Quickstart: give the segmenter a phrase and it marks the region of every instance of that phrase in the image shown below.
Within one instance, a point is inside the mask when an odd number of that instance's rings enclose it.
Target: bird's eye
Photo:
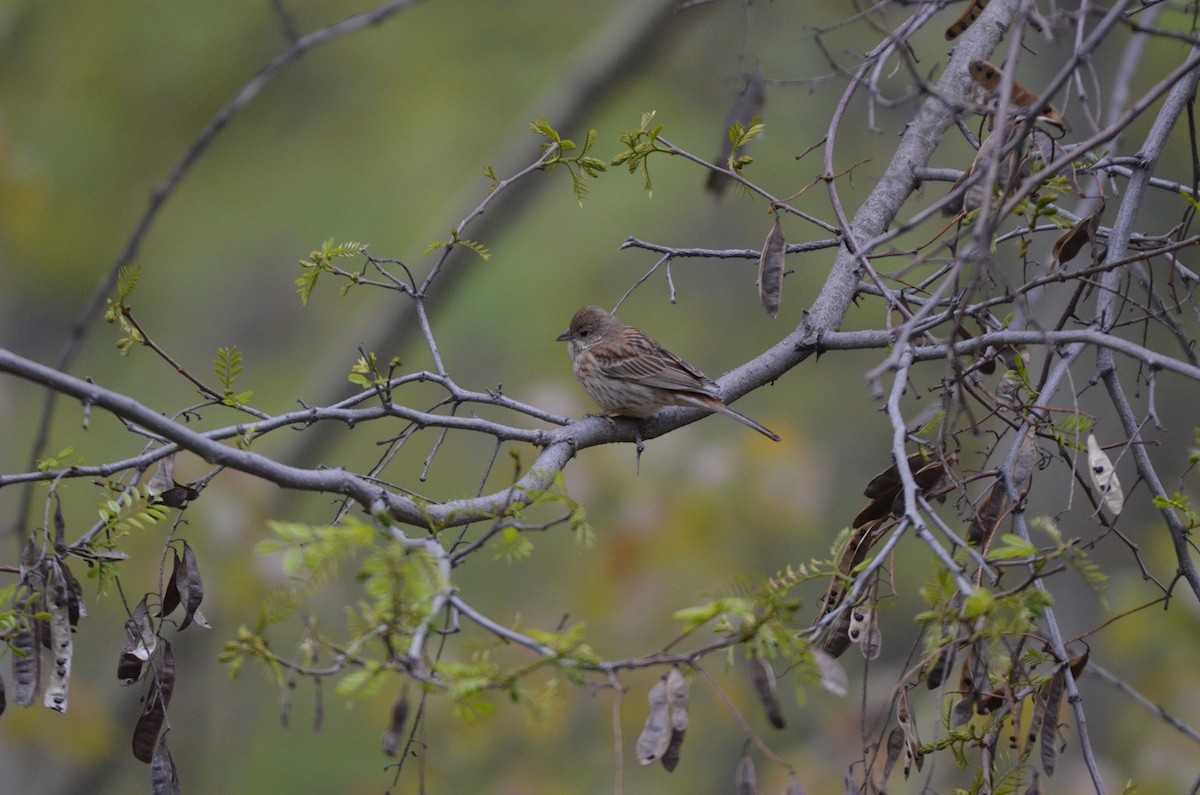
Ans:
[[[585,337],[588,335],[588,331],[585,329],[578,331],[579,336],[581,337]]]

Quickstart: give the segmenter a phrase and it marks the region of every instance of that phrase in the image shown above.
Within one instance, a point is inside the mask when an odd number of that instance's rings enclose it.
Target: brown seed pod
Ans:
[[[648,699],[650,710],[642,731],[637,740],[635,748],[639,763],[645,766],[653,763],[661,758],[669,746],[670,740],[670,724],[666,679],[661,679],[649,690]]]
[[[772,667],[769,662],[758,656],[754,656],[751,661],[751,666],[755,690],[771,725],[778,730],[786,727],[786,723],[777,691],[775,675]]]
[[[777,317],[780,309],[782,284],[785,270],[785,257],[786,241],[778,214],[776,214],[774,222],[762,249],[759,262],[758,284],[760,301],[764,309],[771,318]]]
[[[985,60],[976,60],[969,63],[968,70],[973,79],[980,85],[989,91],[996,91],[1004,78],[1004,72],[998,67]],[[1011,86],[1011,101],[1014,106],[1020,108],[1029,108],[1039,104],[1039,96],[1013,79]],[[1043,111],[1038,117],[1038,121],[1048,124],[1065,133],[1066,125],[1061,114],[1054,106],[1047,103]]]
[[[1120,513],[1123,507],[1123,493],[1121,485],[1111,461],[1096,440],[1094,435],[1089,434],[1087,441],[1089,475],[1100,500],[1102,513],[1108,521],[1114,520]]]
[[[990,0],[972,0],[965,11],[954,23],[949,26],[945,32],[945,39],[950,42],[966,31],[978,18],[987,6]]]

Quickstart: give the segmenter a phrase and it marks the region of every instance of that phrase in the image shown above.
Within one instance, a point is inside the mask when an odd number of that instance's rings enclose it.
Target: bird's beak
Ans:
[[[556,341],[568,341],[570,336],[570,331],[569,328],[556,337]]]

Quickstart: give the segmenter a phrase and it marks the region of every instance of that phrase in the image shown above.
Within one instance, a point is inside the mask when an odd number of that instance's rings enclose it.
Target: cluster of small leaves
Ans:
[[[365,389],[370,389],[384,387],[389,383],[396,370],[402,365],[398,357],[392,357],[389,361],[387,374],[383,373],[379,368],[376,353],[369,352],[359,358],[353,366],[347,380]]]
[[[1108,577],[1101,569],[1074,540],[1064,541],[1056,524],[1048,517],[1036,517],[1029,520],[1030,527],[1041,531],[1051,538],[1056,547],[1045,554],[1047,558],[1061,558],[1066,561],[1081,579],[1094,591],[1100,591],[1107,587]]]
[[[357,575],[366,595],[348,614],[349,629],[356,636],[361,637],[387,626],[389,635],[408,635],[415,627],[429,616],[430,605],[435,594],[444,588],[438,576],[436,564],[424,550],[406,548],[397,542],[389,541],[375,546],[364,559]]]
[[[933,646],[937,645],[939,637],[950,637],[953,633],[942,631],[953,627],[960,621],[965,621],[974,628],[976,636],[997,639],[1034,631],[1037,621],[1052,604],[1052,598],[1045,590],[1028,588],[998,597],[982,586],[978,586],[964,599],[960,597],[954,577],[942,566],[920,590],[921,596],[933,608],[915,615],[916,622],[937,626],[939,631],[932,632],[930,641]]]
[[[588,154],[598,137],[597,129],[589,129],[582,147],[578,147],[572,140],[562,138],[558,132],[553,129],[545,118],[539,117],[531,123],[530,127],[533,132],[545,138],[542,148],[556,147],[556,151],[547,159],[542,168],[552,174],[559,164],[567,168],[572,178],[573,190],[580,206],[587,197],[589,192],[587,179],[596,177],[607,169],[607,165],[602,161]],[[570,157],[564,156],[569,152],[575,152],[578,148],[578,153]]]
[[[740,150],[755,138],[761,135],[765,128],[759,117],[755,117],[748,126],[743,126],[742,122],[736,120],[727,132],[732,146],[732,150],[725,165],[731,170],[740,174],[742,169],[753,162],[754,158],[748,155],[740,154]]]
[[[237,377],[244,369],[242,365],[243,356],[236,345],[228,348],[224,347],[219,349],[217,357],[214,361],[213,369],[220,382],[223,392],[221,401],[223,405],[234,407],[246,405],[254,394],[250,391],[234,394],[233,385]]]
[[[797,637],[798,623],[794,620],[803,603],[790,593],[797,586],[809,578],[789,568],[790,576],[771,578],[736,595],[719,597],[703,604],[676,611],[672,616],[686,625],[686,631],[690,633],[710,624],[714,632],[735,637],[744,644],[747,655],[772,657],[779,653],[792,662],[801,660],[808,644]]]
[[[169,509],[154,496],[135,486],[124,490],[113,498],[105,500],[99,509],[99,516],[110,536],[116,538],[126,535],[135,529],[142,530],[159,522],[169,514]]]
[[[553,666],[553,660],[542,658],[527,667],[507,670],[494,660],[490,649],[478,649],[467,660],[441,660],[435,667],[435,672],[446,685],[446,694],[457,716],[469,721],[492,714],[497,707],[488,697],[488,693],[503,692],[511,702],[525,706],[536,717],[545,717],[559,689],[560,677],[550,676],[538,691],[528,688],[528,677],[533,670]],[[599,662],[599,657],[583,640],[586,628],[581,622],[562,631],[548,632],[522,628],[526,635],[556,651],[561,659],[592,663]],[[555,669],[578,683],[583,682],[576,667],[566,666]]]
[[[445,588],[439,577],[436,564],[427,553],[381,535],[378,528],[350,517],[339,524],[316,527],[299,523],[272,522],[268,524],[276,538],[259,543],[259,554],[280,554],[283,569],[296,580],[295,586],[277,591],[261,606],[259,626],[252,630],[243,626],[235,639],[226,643],[219,660],[231,666],[231,675],[236,675],[247,660],[259,660],[282,683],[282,662],[269,647],[265,634],[268,625],[288,618],[351,558],[361,558],[356,576],[364,591],[364,597],[346,609],[348,640],[336,643],[313,635],[306,656],[314,659],[318,646],[333,649],[356,667],[339,684],[337,693],[344,696],[362,696],[375,692],[387,681],[383,674],[394,669],[391,650],[402,648],[404,640],[427,618],[434,595]],[[356,651],[372,639],[380,641],[380,659]]]
[[[654,125],[655,111],[643,113],[640,127],[636,130],[621,134],[621,141],[627,150],[617,154],[611,161],[612,166],[627,164],[631,174],[637,173],[640,168],[643,175],[645,191],[652,194],[652,183],[648,165],[648,156],[656,152],[665,153],[672,151],[658,141],[663,125]]]
[[[124,336],[118,339],[116,346],[120,355],[127,355],[135,344],[142,344],[146,341],[140,331],[129,320],[128,315],[129,309],[126,300],[132,293],[140,279],[140,268],[131,265],[119,268],[117,288],[118,300],[108,299],[104,322],[120,324]]]
[[[308,259],[300,261],[302,274],[294,280],[302,305],[306,305],[322,272],[334,272],[335,268],[333,263],[336,259],[353,257],[358,255],[369,245],[361,242],[347,242],[335,246],[332,237],[323,243],[320,249],[311,252]]]
[[[0,617],[0,638],[4,639],[8,651],[19,658],[25,658],[29,654],[13,642],[18,632],[31,629],[33,621],[44,621],[50,618],[49,614],[39,610],[34,610],[40,600],[38,594],[23,587],[19,596],[17,582],[0,588]]]
[[[68,447],[61,450],[54,456],[44,459],[39,459],[36,463],[37,472],[46,472],[58,470],[71,466],[82,466],[85,462],[82,457],[74,457],[75,453],[73,447]]]
[[[433,251],[441,249],[451,249],[457,246],[462,246],[472,251],[479,256],[482,261],[489,262],[491,255],[489,249],[480,242],[460,237],[457,230],[453,230],[450,239],[431,241],[423,253],[427,255]]]
[[[141,530],[158,523],[169,515],[171,509],[163,503],[160,498],[141,487],[123,487],[118,484],[105,484],[114,495],[105,500],[98,509],[99,516],[104,525],[105,532],[90,543],[90,550],[94,555],[87,577],[97,579],[100,593],[108,593],[118,572],[116,561],[125,557],[120,553],[109,555],[116,547],[116,542],[136,529]]]
[[[1060,228],[1070,228],[1073,222],[1059,213],[1056,204],[1063,197],[1072,195],[1071,185],[1065,177],[1057,176],[1048,179],[1041,183],[1035,198],[1023,200],[1013,214],[1020,216],[1029,215],[1029,228],[1035,228],[1039,221],[1043,219]]]
[[[499,665],[491,659],[489,652],[485,650],[475,653],[469,662],[449,661],[440,661],[434,670],[448,685],[447,693],[457,716],[469,721],[492,714],[495,710],[495,705],[484,698],[485,693],[505,677]]]
[[[1200,515],[1190,507],[1188,497],[1179,492],[1175,492],[1171,497],[1155,496],[1152,500],[1154,507],[1164,510],[1174,510],[1185,516],[1187,529],[1191,530],[1200,525]]]
[[[284,670],[279,657],[271,650],[264,635],[241,625],[237,632],[236,638],[225,643],[217,658],[219,662],[229,665],[231,678],[236,678],[247,661],[256,660],[263,664],[277,685],[284,686],[285,682]]]
[[[959,726],[948,729],[946,735],[926,744],[922,749],[926,755],[949,749],[959,770],[966,769],[970,763],[967,756],[969,749],[982,747],[988,740],[989,736],[1010,717],[1005,713],[998,712],[977,717]],[[957,693],[946,697],[941,703],[941,725],[945,727],[952,726],[953,720],[952,710],[957,700]],[[953,792],[965,795],[979,792],[981,770],[977,772],[977,780],[970,790],[956,789]],[[1004,792],[1014,793],[1013,789],[1004,787],[1005,777],[996,783],[995,793]]]
[[[1064,449],[1081,451],[1085,449],[1082,441],[1090,430],[1093,424],[1090,418],[1082,414],[1070,414],[1057,421],[1052,430],[1053,439]]]
[[[511,504],[505,511],[503,518],[512,519],[520,523],[525,521],[525,513],[534,506],[557,505],[566,509],[567,513],[564,520],[574,537],[576,545],[583,550],[591,549],[595,543],[596,535],[594,529],[587,520],[585,507],[567,494],[563,474],[561,471],[555,473],[553,486],[549,489],[528,491],[524,502]],[[525,559],[532,553],[533,546],[527,535],[519,532],[517,528],[511,526],[504,529],[500,535],[500,548],[496,555],[511,561]],[[512,452],[519,476],[519,453]]]
[[[600,663],[600,658],[585,640],[587,626],[585,622],[576,622],[561,630],[551,631],[528,628],[524,630],[525,634],[542,645],[552,650],[559,659],[567,659],[589,663]]]
[[[255,550],[262,555],[281,554],[282,569],[298,581],[304,580],[306,592],[310,593],[325,584],[340,568],[341,563],[375,544],[377,529],[365,523],[351,518],[340,524],[315,527],[307,524],[274,521],[268,522],[268,528],[277,538],[261,541]]]

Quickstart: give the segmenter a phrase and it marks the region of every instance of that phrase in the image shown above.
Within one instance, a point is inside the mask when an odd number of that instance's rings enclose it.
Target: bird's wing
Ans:
[[[639,332],[622,335],[616,347],[623,351],[621,356],[600,356],[600,351],[593,349],[602,372],[607,376],[651,387],[695,392],[716,397],[718,393],[717,385],[697,369],[665,349],[652,339]]]

